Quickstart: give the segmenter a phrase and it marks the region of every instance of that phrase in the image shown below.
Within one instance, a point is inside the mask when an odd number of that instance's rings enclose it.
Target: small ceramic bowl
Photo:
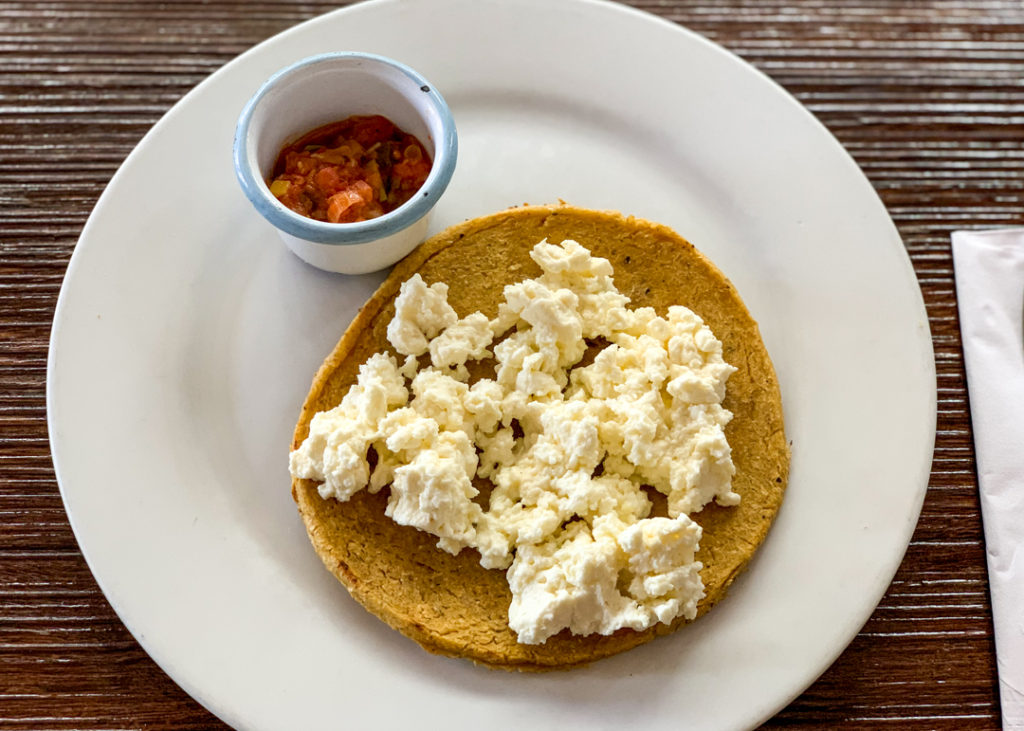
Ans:
[[[409,67],[385,57],[365,53],[341,52],[308,57],[276,73],[255,93],[240,115],[234,139],[234,169],[244,192],[260,214],[276,227],[287,246],[304,261],[327,271],[356,274],[382,269],[398,261],[425,238],[430,212],[452,178],[457,158],[457,136],[454,121],[446,102],[433,85]],[[380,114],[420,140],[434,161],[425,183],[410,200],[394,210],[374,219],[351,223],[330,223],[313,220],[287,209],[270,191],[266,181],[283,146],[318,127],[353,115]]]

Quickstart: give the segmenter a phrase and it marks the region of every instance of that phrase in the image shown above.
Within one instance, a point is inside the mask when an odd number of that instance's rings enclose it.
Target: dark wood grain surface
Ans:
[[[897,576],[874,614],[837,662],[767,727],[998,729],[999,712],[990,605],[949,240],[955,227],[1024,224],[1024,0],[792,0],[782,1],[640,0],[633,4],[702,33],[753,63],[791,92],[827,125],[863,168],[896,222],[924,292],[933,336],[938,375],[938,430],[930,485],[919,524]],[[0,565],[0,729],[184,729],[221,727],[218,721],[177,687],[143,652],[104,600],[77,547],[54,478],[46,430],[45,379],[50,324],[65,268],[88,213],[117,167],[154,122],[191,87],[243,50],[293,24],[334,8],[338,3],[197,1],[159,3],[140,0],[0,2]]]

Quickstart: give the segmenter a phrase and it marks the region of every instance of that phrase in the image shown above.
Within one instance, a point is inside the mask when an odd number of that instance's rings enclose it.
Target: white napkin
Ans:
[[[1024,730],[1024,334],[1024,228],[978,232],[956,231],[952,237],[957,293],[969,391],[990,584],[1004,729]]]

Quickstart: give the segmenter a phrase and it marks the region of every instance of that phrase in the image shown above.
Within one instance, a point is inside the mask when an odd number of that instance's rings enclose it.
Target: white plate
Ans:
[[[934,436],[935,386],[930,336],[920,291],[897,233],[867,180],[828,132],[779,87],[732,55],[675,25],[617,5],[591,2],[444,0],[431,3],[383,0],[326,15],[273,38],[224,67],[186,96],[141,142],[106,189],[72,257],[55,316],[48,375],[49,424],[58,480],[80,545],[107,598],[143,647],[188,692],[231,725],[261,729],[399,726],[412,722],[425,727],[618,728],[640,716],[649,729],[749,727],[770,716],[814,680],[852,639],[887,587],[909,540],[926,488]],[[793,455],[790,491],[768,540],[726,600],[705,618],[669,637],[582,670],[537,676],[487,671],[465,662],[430,656],[361,609],[323,568],[309,545],[289,493],[285,457],[294,421],[316,367],[381,277],[348,278],[316,271],[289,254],[239,191],[231,166],[232,127],[245,100],[271,72],[306,55],[341,49],[371,51],[401,59],[437,84],[453,109],[461,135],[459,168],[436,212],[435,228],[526,201],[616,209],[668,224],[696,243],[730,276],[759,322],[779,373]]]

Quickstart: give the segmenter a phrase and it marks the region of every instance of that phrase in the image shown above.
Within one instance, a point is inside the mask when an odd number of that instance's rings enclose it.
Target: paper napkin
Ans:
[[[965,357],[988,565],[1004,729],[1024,730],[1024,228],[976,232],[960,231],[952,233],[952,244],[959,311]]]

